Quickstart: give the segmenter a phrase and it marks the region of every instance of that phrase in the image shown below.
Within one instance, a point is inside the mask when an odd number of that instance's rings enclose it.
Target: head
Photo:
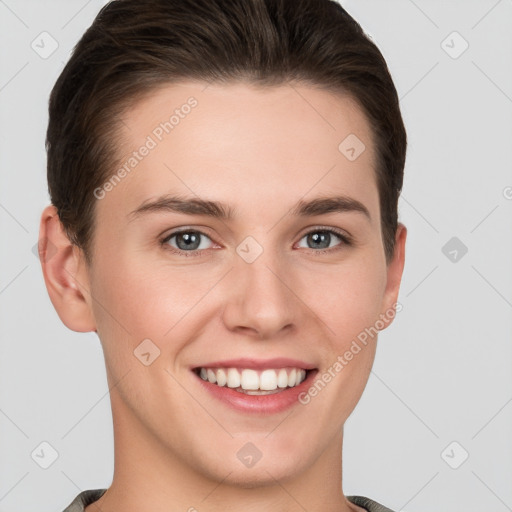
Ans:
[[[161,457],[212,479],[225,478],[246,485],[295,475],[318,462],[329,446],[340,444],[343,425],[364,391],[375,353],[377,333],[393,321],[404,261],[406,228],[398,222],[397,207],[405,165],[406,135],[393,82],[381,52],[340,5],[329,0],[148,0],[142,9],[136,0],[115,0],[104,7],[74,49],[50,96],[47,142],[50,204],[41,218],[42,266],[50,296],[63,323],[77,332],[97,331],[104,351],[115,423],[120,438],[133,435]],[[236,357],[256,361],[289,358],[282,366],[307,367],[308,386],[287,408],[261,413],[241,410],[206,390],[199,371]],[[241,464],[240,448],[261,453],[257,466]],[[45,243],[51,243],[55,254],[44,258]]]

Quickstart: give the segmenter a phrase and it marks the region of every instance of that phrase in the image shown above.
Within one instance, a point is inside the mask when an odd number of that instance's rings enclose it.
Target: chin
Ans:
[[[275,486],[276,481],[284,481],[295,476],[300,470],[291,459],[284,464],[265,464],[262,459],[253,468],[242,468],[238,466],[230,467],[225,467],[225,472],[218,477],[226,484],[246,489],[266,487],[267,486]],[[225,477],[228,472],[229,476]]]
[[[244,488],[252,488],[270,486],[275,486],[276,481],[284,481],[295,478],[313,464],[304,452],[304,446],[288,446],[286,450],[281,439],[265,440],[248,435],[242,439],[238,438],[235,443],[236,447],[232,446],[224,450],[218,449],[209,460],[209,466],[213,471],[215,480],[223,481],[223,483]],[[202,471],[206,468],[204,458],[202,464]]]

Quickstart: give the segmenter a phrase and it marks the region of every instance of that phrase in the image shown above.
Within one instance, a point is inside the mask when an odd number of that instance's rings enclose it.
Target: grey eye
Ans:
[[[334,235],[334,239],[342,240],[341,236],[332,231],[328,230],[316,230],[310,232],[305,235],[302,239],[306,239],[306,248],[319,249],[325,249],[333,246],[331,244]],[[304,247],[304,244],[299,246]]]
[[[211,240],[206,235],[198,231],[194,231],[184,231],[172,234],[168,236],[165,242],[170,244],[174,248],[185,251],[191,251],[200,249],[204,249],[208,248],[208,243],[203,243],[202,239]],[[170,242],[175,238],[175,244]]]

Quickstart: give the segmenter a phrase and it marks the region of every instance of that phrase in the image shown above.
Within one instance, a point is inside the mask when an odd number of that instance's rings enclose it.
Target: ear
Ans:
[[[401,307],[394,307],[398,300],[398,296],[405,262],[405,248],[407,233],[407,229],[402,223],[398,223],[397,231],[395,237],[395,246],[393,258],[389,263],[387,267],[387,282],[383,298],[382,308],[380,318],[384,323],[386,328],[392,323],[396,314],[394,311],[400,311]]]
[[[95,321],[92,310],[88,271],[82,250],[70,242],[61,224],[55,205],[49,205],[43,211],[41,216],[38,247],[40,261],[47,290],[59,317],[64,324],[73,331],[82,332],[96,331]]]

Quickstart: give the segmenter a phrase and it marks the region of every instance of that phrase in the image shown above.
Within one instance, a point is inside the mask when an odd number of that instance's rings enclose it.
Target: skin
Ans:
[[[347,500],[343,493],[341,459],[344,424],[362,395],[374,360],[377,335],[306,405],[297,404],[280,414],[256,415],[235,411],[205,392],[189,368],[210,361],[239,357],[268,358],[286,356],[314,363],[320,375],[348,350],[353,340],[397,303],[405,255],[406,227],[399,223],[394,258],[387,266],[381,234],[374,145],[370,125],[353,99],[306,85],[289,84],[265,89],[242,83],[225,85],[185,82],[164,87],[134,105],[124,116],[120,162],[141,146],[157,125],[194,95],[199,104],[112,190],[97,202],[92,265],[87,267],[81,251],[70,243],[51,204],[42,214],[39,238],[51,240],[57,253],[41,264],[51,300],[65,326],[78,332],[97,331],[104,351],[114,421],[115,463],[113,482],[105,495],[85,510],[159,512],[196,510],[213,512],[239,509],[277,511],[364,511]],[[235,209],[233,221],[173,212],[158,212],[131,218],[128,214],[147,200],[169,193],[225,202]],[[312,217],[297,217],[288,213],[297,201],[342,194],[358,200],[368,208],[371,220],[358,211],[334,212]],[[202,232],[200,256],[177,255],[168,249],[179,250],[176,237],[163,246],[159,240],[181,226]],[[353,237],[353,246],[332,235],[326,252],[321,252],[305,235],[320,228],[339,229]],[[367,148],[355,161],[348,160],[337,148],[348,134],[356,134]],[[247,236],[252,236],[264,250],[254,262],[248,263],[235,250]],[[148,337],[161,352],[149,366],[142,364],[132,351]],[[240,462],[236,453],[249,441],[263,454],[251,469]]]

